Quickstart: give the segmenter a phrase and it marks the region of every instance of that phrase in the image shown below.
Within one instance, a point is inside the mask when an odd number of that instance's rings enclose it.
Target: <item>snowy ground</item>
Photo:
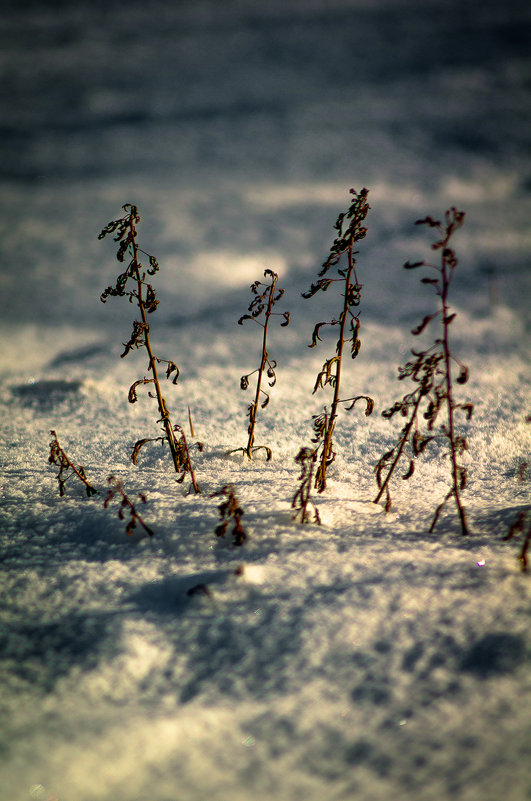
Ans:
[[[0,783],[9,801],[249,801],[525,801],[531,798],[530,578],[518,570],[518,543],[501,540],[521,509],[529,508],[530,453],[528,324],[531,190],[529,4],[440,0],[281,0],[142,4],[34,2],[7,4],[0,33],[0,149],[1,429]],[[450,204],[467,211],[466,225],[454,238],[460,261],[452,295],[454,352],[470,367],[470,380],[458,393],[477,407],[467,431],[469,484],[464,496],[473,535],[463,539],[451,507],[432,536],[428,532],[431,514],[446,492],[448,467],[436,446],[428,449],[410,482],[394,481],[391,514],[374,505],[374,466],[401,428],[379,414],[404,393],[396,372],[414,342],[409,329],[433,309],[433,298],[402,262],[427,256],[429,236],[411,224],[425,214],[441,215]],[[360,355],[344,371],[345,392],[372,395],[377,411],[368,419],[357,409],[340,419],[327,492],[317,498],[323,526],[293,524],[289,505],[297,485],[296,452],[311,441],[311,418],[331,398],[310,392],[333,343],[308,350],[314,324],[338,313],[333,293],[301,299],[327,254],[338,212],[347,209],[349,187],[370,188],[369,234],[359,247],[359,274],[364,285]],[[111,242],[96,236],[126,201],[141,207],[140,245],[160,258],[159,307],[151,322],[156,353],[178,362],[182,379],[164,391],[174,421],[186,423],[188,405],[204,451],[193,455],[201,496],[175,483],[165,452],[146,446],[135,468],[128,457],[135,439],[158,434],[154,404],[144,394],[134,407],[127,403],[127,387],[146,370],[141,353],[119,359],[135,310],[122,298],[100,304],[99,294],[119,272]],[[246,444],[246,396],[238,378],[258,366],[259,330],[235,324],[251,300],[249,286],[267,267],[279,273],[292,323],[271,330],[270,352],[279,364],[271,402],[260,418],[256,441],[273,447],[272,462],[226,455],[228,450]],[[127,537],[116,507],[102,508],[109,474],[119,476],[130,496],[146,493],[142,514],[156,535]],[[51,428],[102,493],[90,499],[73,483],[61,499],[47,454]],[[237,489],[249,538],[241,549],[214,537],[219,500],[209,496],[230,481]]]

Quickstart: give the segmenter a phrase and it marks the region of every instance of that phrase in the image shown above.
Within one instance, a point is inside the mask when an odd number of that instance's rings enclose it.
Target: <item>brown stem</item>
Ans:
[[[202,493],[197,483],[191,461],[188,445],[184,431],[181,428],[181,435],[186,455],[187,464],[194,491],[197,494]]]
[[[452,478],[453,492],[460,520],[463,535],[469,535],[464,508],[461,502],[459,491],[459,475],[455,444],[454,411],[451,375],[451,358],[449,342],[448,307],[447,299],[450,281],[447,271],[447,267],[443,257],[441,270],[442,278],[442,290],[441,294],[442,304],[443,343],[447,408],[448,418],[448,437],[450,445],[450,453],[452,469]],[[449,237],[449,233],[443,246],[446,247]]]
[[[381,486],[377,496],[373,501],[376,505],[380,500],[385,490],[393,472],[401,456],[413,424],[415,422],[419,406],[423,396],[422,392],[420,392],[413,409],[411,417],[403,434],[398,451],[389,470],[385,480]]]
[[[268,305],[265,314],[265,320],[263,328],[262,352],[260,366],[258,369],[258,374],[255,398],[250,411],[249,435],[248,442],[245,452],[249,459],[252,459],[252,449],[254,441],[254,432],[259,405],[263,372],[268,361],[267,346],[267,331],[274,301],[273,296],[274,288],[279,278],[274,274],[269,291]]]
[[[353,247],[352,242],[349,247],[348,254],[349,265],[345,278],[345,290],[343,311],[340,320],[340,330],[337,348],[337,355],[334,394],[331,407],[330,415],[327,422],[320,463],[316,476],[315,487],[319,492],[323,492],[326,487],[326,474],[328,463],[332,449],[332,438],[336,419],[339,400],[342,359],[343,349],[345,340],[344,336],[348,312],[348,305],[349,289],[351,285],[351,276],[354,269],[354,262],[352,254]]]
[[[137,299],[139,309],[141,313],[144,330],[144,345],[148,354],[149,360],[149,365],[148,369],[152,372],[157,399],[158,403],[159,411],[169,445],[175,469],[177,473],[181,472],[181,467],[176,445],[175,437],[169,414],[161,391],[157,368],[157,363],[151,347],[149,335],[149,327],[142,292],[143,280],[140,274],[138,258],[138,246],[136,240],[136,230],[131,219],[131,229],[133,256],[133,263],[135,270],[138,290]]]
[[[92,486],[84,474],[84,469],[76,467],[76,466],[69,458],[66,453],[60,445],[55,430],[52,430],[51,433],[54,438],[55,444],[66,464],[74,473],[85,486],[88,494],[97,494],[97,490]]]

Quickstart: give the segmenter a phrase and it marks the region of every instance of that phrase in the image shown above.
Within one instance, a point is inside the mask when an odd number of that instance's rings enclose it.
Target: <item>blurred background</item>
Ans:
[[[6,0],[0,25],[0,262],[2,324],[12,333],[14,324],[106,326],[131,310],[114,305],[112,315],[99,302],[99,294],[117,275],[112,247],[97,241],[99,231],[128,201],[137,204],[143,217],[142,246],[160,258],[161,318],[169,322],[199,315],[213,306],[234,316],[243,312],[249,285],[267,267],[279,272],[288,288],[305,289],[327,254],[337,213],[347,207],[349,188],[369,187],[372,210],[362,258],[366,259],[369,309],[385,317],[393,314],[388,303],[378,306],[378,287],[384,280],[401,289],[400,262],[413,256],[419,232],[410,223],[427,213],[438,215],[451,203],[468,211],[466,232],[460,233],[460,254],[470,265],[460,278],[467,303],[504,302],[525,312],[529,297],[531,158],[531,8],[527,0],[195,0],[129,0]]]

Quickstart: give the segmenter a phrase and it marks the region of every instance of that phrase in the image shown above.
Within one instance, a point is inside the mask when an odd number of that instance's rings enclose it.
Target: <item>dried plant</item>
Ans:
[[[359,334],[361,324],[359,309],[362,288],[356,272],[355,244],[366,236],[367,229],[362,225],[370,208],[367,202],[368,190],[363,188],[359,193],[351,188],[352,200],[347,212],[339,214],[334,227],[338,234],[319,273],[319,278],[302,297],[310,298],[320,291],[324,292],[333,284],[338,283],[342,288],[342,309],[337,319],[316,323],[309,348],[314,348],[321,339],[321,329],[325,326],[339,326],[339,331],[335,354],[325,361],[317,377],[313,393],[328,386],[334,389],[330,412],[325,405],[323,413],[313,416],[315,462],[317,466],[315,473],[314,486],[320,492],[325,491],[327,469],[334,460],[333,436],[340,404],[348,411],[361,399],[366,402],[365,415],[372,414],[374,404],[372,398],[362,395],[340,399],[341,374],[345,347],[349,343],[351,359],[357,358],[361,345]],[[345,254],[346,266],[337,268],[337,278],[330,277],[329,271],[338,264]],[[303,470],[302,482],[306,481],[306,470]],[[309,452],[304,458],[303,463],[307,462],[310,457]],[[294,501],[300,495],[297,491]]]
[[[160,416],[158,422],[162,423],[164,433],[162,437],[141,439],[136,442],[131,457],[135,464],[141,447],[148,442],[157,441],[168,442],[175,470],[182,478],[187,472],[191,474],[194,491],[199,492],[189,456],[189,452],[180,427],[172,424],[165,400],[162,394],[159,377],[158,364],[164,364],[166,377],[176,384],[179,376],[179,370],[175,362],[154,356],[150,338],[150,328],[147,315],[155,312],[159,303],[153,285],[146,280],[147,276],[154,276],[159,270],[158,260],[138,247],[136,226],[140,221],[137,207],[131,204],[126,204],[122,207],[126,213],[123,217],[109,222],[99,235],[99,240],[112,233],[114,241],[119,243],[117,258],[120,263],[128,261],[125,271],[119,274],[114,286],[107,287],[101,295],[101,301],[106,302],[109,296],[127,296],[130,302],[138,307],[141,319],[133,321],[133,330],[129,341],[125,343],[122,358],[135,349],[144,348],[148,356],[148,365],[147,370],[151,375],[135,381],[129,389],[128,398],[130,403],[138,402],[137,388],[142,385],[152,385],[155,393],[148,392],[149,396],[156,399]],[[146,255],[150,266],[145,270],[140,260],[140,254]],[[180,431],[180,436],[176,437],[176,431]],[[133,289],[127,288],[132,284]]]
[[[262,385],[265,372],[269,387],[273,387],[276,382],[276,372],[277,362],[269,357],[267,349],[267,339],[269,322],[272,316],[280,316],[284,319],[280,326],[286,327],[290,322],[289,312],[278,313],[273,311],[273,306],[284,294],[284,289],[277,288],[278,276],[273,270],[265,269],[264,278],[270,278],[269,285],[257,280],[249,287],[254,296],[248,308],[249,314],[245,314],[237,320],[240,326],[246,320],[251,320],[258,324],[263,329],[261,358],[259,367],[250,373],[242,376],[240,380],[240,388],[245,391],[249,388],[249,379],[256,373],[257,377],[254,401],[249,405],[248,410],[249,423],[248,428],[248,442],[246,447],[232,450],[228,453],[243,451],[251,460],[253,453],[262,449],[266,451],[267,460],[271,460],[272,452],[268,446],[262,445],[254,446],[255,429],[259,406],[262,410],[267,406],[270,400],[270,394],[264,390]],[[257,319],[263,315],[264,321]]]
[[[118,515],[120,520],[124,520],[127,513],[129,516],[126,525],[126,532],[128,536],[132,535],[138,523],[144,529],[149,536],[153,536],[154,532],[148,527],[123,489],[121,482],[113,475],[110,475],[107,480],[110,486],[110,488],[104,502],[104,508],[107,508],[111,502],[116,496],[121,499]],[[143,493],[139,493],[138,498],[142,503],[146,504],[146,498]]]
[[[300,464],[301,472],[298,479],[300,483],[292,501],[291,507],[296,510],[292,518],[302,523],[308,523],[313,522],[320,525],[321,521],[318,509],[311,499],[311,491],[318,451],[314,449],[306,447],[302,447],[295,459],[296,463]],[[313,508],[313,514],[307,509],[310,504]]]
[[[86,493],[89,498],[99,492],[91,485],[87,479],[83,465],[78,465],[71,461],[59,443],[55,430],[50,431],[53,438],[50,444],[50,450],[48,462],[59,467],[59,471],[56,477],[58,482],[59,492],[60,496],[64,496],[66,481],[74,475],[84,484]]]
[[[407,419],[395,446],[381,457],[375,469],[379,490],[374,502],[378,503],[385,493],[387,512],[391,506],[389,482],[408,445],[408,466],[402,478],[407,481],[414,473],[416,459],[434,438],[443,438],[448,445],[451,469],[451,487],[441,504],[437,507],[430,528],[432,532],[446,503],[453,497],[456,505],[463,536],[468,534],[465,510],[461,501],[461,493],[467,485],[467,470],[457,460],[468,447],[466,438],[456,432],[456,412],[462,412],[469,421],[473,412],[473,403],[458,403],[454,400],[454,378],[452,374],[452,363],[457,363],[459,370],[455,383],[462,385],[468,381],[468,370],[452,353],[450,348],[449,329],[457,314],[450,312],[448,294],[458,261],[455,252],[449,245],[452,235],[463,225],[465,214],[453,207],[446,211],[444,224],[430,217],[416,221],[416,225],[426,225],[437,230],[438,237],[431,247],[440,253],[440,263],[436,265],[422,261],[404,264],[405,269],[414,269],[427,266],[439,273],[436,277],[423,277],[421,282],[432,287],[440,301],[438,310],[424,318],[411,332],[414,336],[419,336],[434,319],[440,319],[442,333],[427,350],[410,350],[413,358],[399,369],[398,380],[410,378],[417,386],[391,407],[383,411],[382,415],[389,419],[398,414]],[[423,418],[427,421],[427,433],[422,433],[418,418],[424,406]],[[445,422],[436,425],[438,417],[445,410]]]
[[[242,523],[241,519],[244,514],[237,497],[235,493],[235,489],[232,483],[224,486],[217,492],[212,494],[211,497],[225,497],[218,507],[219,516],[221,521],[215,530],[216,536],[224,538],[230,523],[232,519],[233,524],[232,533],[234,546],[241,546],[248,537]]]

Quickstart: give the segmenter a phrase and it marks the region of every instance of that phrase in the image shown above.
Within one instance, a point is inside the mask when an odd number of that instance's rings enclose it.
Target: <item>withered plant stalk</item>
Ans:
[[[240,380],[240,386],[242,390],[247,390],[249,386],[249,378],[256,373],[257,378],[254,402],[249,405],[248,410],[249,423],[248,430],[248,442],[246,447],[235,449],[229,452],[243,451],[251,460],[253,453],[261,449],[266,451],[268,462],[272,456],[272,450],[267,446],[263,445],[255,446],[255,429],[259,406],[264,409],[268,404],[271,396],[261,387],[265,371],[270,388],[276,384],[276,371],[277,361],[270,359],[267,349],[267,342],[268,328],[271,317],[275,315],[282,316],[284,321],[280,325],[284,327],[289,324],[289,312],[279,313],[273,312],[273,306],[284,294],[284,289],[277,288],[278,276],[273,270],[266,269],[263,276],[271,278],[269,285],[256,280],[250,287],[254,297],[248,308],[249,314],[245,314],[237,321],[240,326],[246,319],[252,320],[263,328],[261,357],[259,367],[250,373],[242,376]],[[258,319],[263,313],[264,323]]]
[[[76,464],[70,460],[66,453],[59,443],[55,430],[50,431],[53,438],[50,443],[50,450],[48,462],[60,468],[57,477],[59,492],[60,496],[65,496],[65,490],[66,482],[73,474],[84,484],[86,493],[88,497],[97,494],[98,491],[90,484],[86,477],[84,467]]]
[[[224,538],[231,519],[233,523],[232,533],[234,546],[241,546],[248,537],[242,523],[242,519],[244,512],[240,505],[233,484],[227,484],[221,488],[218,492],[212,494],[211,497],[221,497],[226,498],[218,505],[218,512],[221,521],[215,530],[216,536]]]
[[[358,400],[366,400],[365,415],[372,414],[374,404],[372,398],[364,395],[342,399],[340,397],[341,377],[345,345],[350,342],[351,359],[357,358],[360,348],[359,330],[361,325],[359,311],[355,313],[351,310],[360,306],[362,286],[356,273],[355,244],[366,236],[367,229],[362,225],[370,208],[367,201],[368,190],[364,188],[358,193],[353,189],[349,190],[353,197],[348,211],[339,215],[334,227],[338,234],[333,243],[328,257],[319,273],[319,278],[302,297],[310,298],[320,291],[326,291],[334,282],[343,286],[343,303],[339,317],[328,322],[319,322],[315,326],[309,348],[314,348],[321,339],[320,331],[323,326],[339,326],[339,333],[336,346],[335,355],[325,361],[317,377],[313,393],[329,385],[334,389],[330,411],[325,407],[323,414],[313,416],[315,437],[312,441],[316,444],[316,450],[320,451],[315,478],[315,488],[320,492],[325,491],[327,469],[334,460],[333,435],[337,418],[339,405],[350,403],[345,409],[349,412]],[[348,262],[344,268],[337,268],[337,278],[324,277],[333,266],[337,265],[344,254]]]
[[[123,263],[128,255],[130,260],[125,271],[118,276],[115,286],[108,286],[100,297],[103,303],[110,296],[128,296],[131,303],[135,303],[139,307],[141,320],[134,320],[132,334],[121,356],[125,357],[131,350],[143,347],[148,354],[148,371],[152,377],[139,379],[131,385],[128,396],[129,403],[135,403],[138,399],[136,392],[138,386],[152,384],[156,395],[149,392],[149,396],[156,398],[162,426],[165,433],[163,437],[141,439],[135,444],[131,458],[135,464],[141,447],[148,442],[157,441],[168,441],[175,470],[183,480],[186,473],[190,473],[193,488],[196,493],[200,491],[196,481],[184,435],[181,428],[172,424],[165,400],[162,394],[157,364],[164,363],[166,367],[166,375],[168,379],[173,376],[173,383],[176,384],[179,376],[179,370],[175,362],[155,357],[150,340],[150,327],[147,316],[155,311],[159,303],[152,285],[146,281],[146,273],[138,255],[142,252],[149,260],[147,275],[153,276],[160,268],[155,257],[140,249],[138,245],[136,225],[140,222],[137,206],[126,204],[122,207],[126,213],[123,217],[112,221],[101,231],[98,238],[102,239],[109,234],[115,234],[113,240],[120,243],[117,253],[117,260]],[[135,289],[125,290],[129,280],[133,281]],[[180,439],[176,438],[175,432],[177,428],[181,433]]]
[[[449,310],[448,294],[458,261],[455,252],[449,245],[451,237],[464,223],[465,214],[452,207],[446,212],[444,224],[430,217],[415,222],[419,225],[427,225],[437,230],[440,237],[432,244],[432,249],[440,252],[440,263],[436,265],[423,262],[408,262],[403,266],[408,270],[427,266],[437,271],[440,276],[421,278],[422,283],[432,286],[440,301],[439,309],[422,320],[410,333],[419,336],[434,318],[440,318],[443,336],[436,338],[433,345],[423,351],[410,350],[414,358],[399,368],[399,380],[409,377],[418,386],[381,414],[389,419],[397,413],[409,418],[400,435],[396,445],[382,456],[375,469],[379,490],[374,502],[378,504],[385,492],[387,512],[391,506],[389,482],[408,443],[410,447],[409,467],[402,478],[407,481],[414,473],[416,459],[437,435],[433,433],[439,412],[446,407],[446,422],[439,426],[439,436],[443,436],[448,444],[451,468],[451,487],[443,501],[436,509],[430,528],[432,532],[447,501],[454,497],[463,536],[468,534],[466,515],[461,499],[461,492],[465,489],[467,481],[467,469],[458,463],[458,458],[468,447],[466,438],[457,434],[455,412],[461,409],[470,421],[473,411],[473,403],[455,403],[452,370],[452,362],[456,362],[460,369],[455,383],[464,384],[468,381],[468,370],[451,352],[449,333],[450,326],[456,315]],[[427,401],[423,419],[428,421],[428,435],[421,434],[418,418],[423,401]],[[381,474],[387,470],[384,480]]]
[[[294,521],[298,519],[301,524],[309,523],[313,520],[316,524],[321,525],[321,521],[318,509],[311,499],[311,492],[314,475],[315,464],[318,456],[317,450],[303,446],[295,458],[296,463],[300,465],[301,472],[298,478],[299,486],[293,498],[291,506],[296,510],[293,516]],[[311,515],[308,507],[310,503],[313,508],[313,515]]]

